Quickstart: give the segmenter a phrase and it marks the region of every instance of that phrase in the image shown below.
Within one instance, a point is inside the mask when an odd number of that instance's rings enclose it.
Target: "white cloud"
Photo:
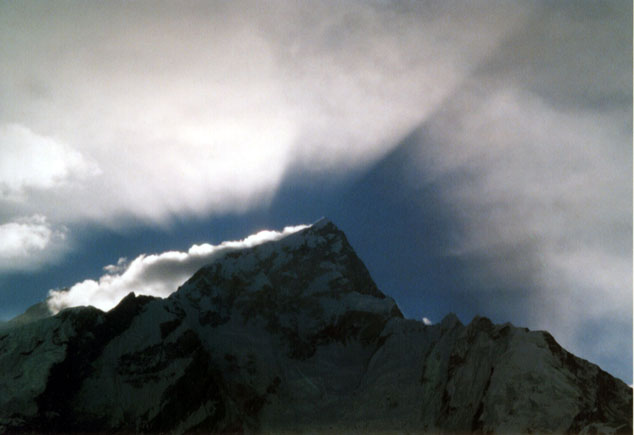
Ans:
[[[53,228],[43,216],[35,215],[28,218],[24,218],[0,225],[0,270],[25,270],[34,269],[47,262],[56,258],[64,248],[65,228]]]
[[[81,8],[45,8],[39,2],[0,4],[0,98],[6,103],[0,116],[0,124],[19,124],[22,131],[34,131],[29,140],[43,145],[56,159],[20,148],[21,170],[0,166],[0,181],[10,182],[13,190],[27,185],[47,189],[46,193],[26,191],[22,203],[0,201],[5,219],[38,212],[64,224],[87,220],[114,226],[131,218],[163,223],[173,216],[204,215],[246,210],[267,204],[289,169],[320,176],[363,166],[383,156],[403,134],[431,113],[526,14],[526,6],[501,3],[473,6],[430,6],[398,2],[392,5],[368,2],[272,2],[263,9],[258,2],[189,4],[189,8],[170,3],[130,2],[114,7],[85,2]],[[62,190],[57,184],[88,161],[97,164],[102,173]]]
[[[76,150],[49,137],[36,134],[23,125],[15,124],[0,125],[0,198],[19,198],[27,188],[38,189],[48,189],[58,186],[73,177],[78,178],[98,173],[98,169],[94,164],[89,162]]]
[[[128,262],[126,257],[120,257],[117,262],[116,264],[111,265],[107,265],[103,267],[103,270],[107,272],[107,273],[114,274],[125,271],[125,270],[128,266]]]
[[[131,292],[140,295],[167,297],[173,292],[201,267],[209,263],[221,252],[234,249],[249,248],[270,241],[276,240],[308,227],[305,225],[291,227],[285,227],[282,232],[272,231],[262,231],[239,241],[230,241],[217,245],[204,244],[192,246],[187,252],[172,251],[150,255],[141,255],[128,263],[126,259],[120,258],[116,264],[103,267],[108,272],[97,280],[89,279],[78,283],[66,290],[51,290],[47,299],[48,306],[54,314],[65,308],[74,306],[91,305],[103,310],[110,310],[124,297]]]

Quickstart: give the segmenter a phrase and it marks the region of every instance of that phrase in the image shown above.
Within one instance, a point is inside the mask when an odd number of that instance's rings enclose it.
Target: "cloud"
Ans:
[[[0,200],[0,219],[36,213],[66,224],[89,221],[116,227],[134,219],[161,224],[176,216],[202,216],[247,210],[267,205],[290,169],[321,178],[364,166],[382,157],[404,133],[429,115],[497,46],[508,31],[526,15],[527,7],[500,2],[471,6],[370,2],[270,2],[265,9],[257,2],[213,2],[182,5],[155,2],[81,3],[81,7],[59,6],[50,8],[36,1],[0,4],[0,97],[6,103],[0,115],[0,125],[19,125],[20,134],[49,154],[20,150],[21,169],[16,176],[11,168],[0,167],[0,180],[22,191],[22,202]],[[93,174],[86,161],[99,168],[99,174],[71,182],[73,173]],[[45,166],[47,154],[55,155],[56,164]]]
[[[632,277],[632,159],[631,14],[631,4],[617,3],[588,15],[578,9],[542,9],[499,46],[499,50],[419,127],[420,148],[416,165],[417,183],[433,184],[456,220],[453,243],[446,255],[462,260],[471,275],[471,287],[482,293],[483,307],[504,318],[521,303],[525,321],[533,328],[550,330],[567,349],[606,366],[623,359],[624,350],[629,349],[631,367]],[[495,292],[516,293],[510,306],[486,296]],[[611,324],[614,328],[598,328],[588,334],[586,324]]]
[[[303,225],[284,228],[281,232],[265,230],[239,241],[229,241],[216,245],[204,244],[192,246],[187,252],[171,251],[150,255],[141,255],[128,263],[126,259],[120,258],[116,264],[103,267],[107,273],[96,280],[88,279],[78,283],[65,290],[51,290],[47,299],[48,307],[54,314],[67,307],[91,305],[103,310],[110,310],[124,297],[131,292],[140,295],[167,297],[173,292],[201,267],[213,261],[220,253],[236,249],[249,248],[267,242],[277,240],[309,226]]]
[[[38,135],[23,125],[15,124],[0,125],[0,199],[15,199],[25,194],[25,189],[49,189],[57,187],[73,178],[82,178],[89,175],[96,175],[99,171],[95,164],[89,162],[76,150],[49,137]]]
[[[52,228],[44,216],[35,215],[28,218],[23,218],[16,221],[0,225],[0,270],[28,270],[35,269],[44,263],[56,258],[64,248],[65,228]]]
[[[124,272],[128,266],[128,262],[126,257],[120,257],[117,262],[116,264],[104,266],[102,269],[110,274],[115,274],[120,272]]]

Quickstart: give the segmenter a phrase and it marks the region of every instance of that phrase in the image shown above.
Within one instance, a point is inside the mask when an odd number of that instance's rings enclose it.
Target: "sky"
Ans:
[[[434,1],[190,1],[0,2],[0,320],[7,320],[50,295],[57,310],[72,302],[54,291],[70,287],[74,303],[110,306],[127,289],[164,295],[231,240],[237,246],[280,237],[286,227],[309,224],[326,215],[344,231],[380,288],[395,299],[406,316],[433,324],[452,311],[466,324],[478,313],[494,320],[551,332],[562,346],[632,384],[632,3],[627,1],[592,2]]]

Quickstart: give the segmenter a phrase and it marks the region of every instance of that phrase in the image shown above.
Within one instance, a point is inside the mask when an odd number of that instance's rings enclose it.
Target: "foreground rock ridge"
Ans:
[[[66,309],[57,315],[0,330],[0,433],[136,432],[267,433],[308,432],[312,433],[473,432],[521,433],[536,432],[632,432],[632,389],[600,368],[563,350],[549,333],[493,323],[479,316],[466,326],[450,314],[441,323],[429,326],[404,318],[394,300],[380,291],[340,230],[326,219],[275,242],[228,252],[200,270],[166,300],[130,294],[108,313],[89,307]]]

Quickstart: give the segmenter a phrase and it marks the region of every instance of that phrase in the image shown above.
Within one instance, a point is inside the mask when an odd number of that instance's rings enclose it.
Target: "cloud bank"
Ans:
[[[38,213],[57,223],[91,222],[118,227],[132,220],[162,224],[177,216],[201,216],[248,210],[268,204],[289,169],[323,177],[371,164],[390,150],[401,136],[427,116],[489,55],[514,25],[523,20],[527,7],[500,2],[471,6],[417,4],[408,2],[269,2],[265,8],[258,2],[191,2],[184,5],[163,2],[86,2],[54,6],[29,1],[0,4],[0,98],[5,102],[0,113],[0,222]]]
[[[147,295],[165,298],[172,293],[199,269],[214,260],[219,255],[230,250],[249,248],[267,242],[277,240],[308,227],[306,224],[301,226],[285,227],[281,232],[273,231],[262,231],[239,241],[229,241],[216,245],[207,244],[193,245],[187,252],[171,251],[149,255],[142,254],[128,263],[125,258],[120,258],[116,265],[104,266],[106,273],[97,280],[88,279],[78,283],[65,290],[51,290],[47,299],[47,304],[52,313],[56,313],[65,308],[90,305],[105,311],[115,307],[121,299],[131,292],[140,295]]]
[[[414,182],[435,184],[457,222],[454,243],[447,255],[461,260],[493,312],[510,319],[515,308],[495,302],[495,292],[518,293],[511,299],[524,306],[524,315],[532,327],[550,330],[567,349],[608,366],[628,354],[631,366],[632,284],[632,110],[631,58],[632,42],[631,4],[614,2],[607,6],[584,4],[578,8],[560,6],[539,10],[501,44],[498,50],[418,129],[420,147],[415,172],[423,175]]]
[[[629,114],[616,108],[607,114],[586,109],[559,107],[520,89],[499,89],[488,98],[475,104],[472,114],[461,113],[462,129],[446,129],[455,119],[451,108],[428,126],[426,143],[440,148],[425,154],[426,173],[447,180],[437,184],[458,222],[459,234],[447,255],[461,259],[472,268],[471,273],[477,287],[506,292],[530,290],[527,295],[531,311],[526,316],[534,326],[556,332],[558,338],[567,348],[585,355],[617,357],[631,345],[632,297],[632,211],[631,134],[627,129]],[[611,336],[609,349],[597,349],[589,331],[583,327],[593,323],[608,323],[624,333]]]

